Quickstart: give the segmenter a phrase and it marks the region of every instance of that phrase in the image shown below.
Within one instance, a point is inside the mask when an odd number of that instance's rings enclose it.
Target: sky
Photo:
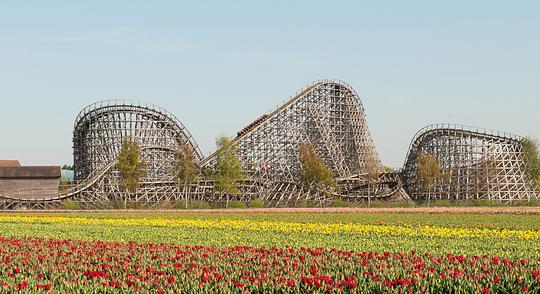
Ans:
[[[273,110],[298,90],[319,79],[337,79],[345,81],[357,91],[365,108],[368,125],[380,157],[386,165],[401,168],[412,137],[420,128],[433,123],[457,123],[540,138],[540,1],[217,1],[0,1],[0,159],[19,159],[23,165],[72,165],[72,133],[75,117],[88,104],[107,99],[134,99],[161,106],[177,116],[192,134],[205,155],[214,150],[216,135],[232,135],[263,114]]]

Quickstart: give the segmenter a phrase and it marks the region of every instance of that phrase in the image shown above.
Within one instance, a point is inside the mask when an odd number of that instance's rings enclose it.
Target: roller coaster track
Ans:
[[[415,199],[483,199],[507,201],[536,199],[540,194],[533,187],[525,172],[525,163],[522,156],[523,137],[507,133],[453,124],[434,124],[421,129],[414,137],[411,143],[402,172],[402,178],[406,191]],[[423,188],[417,173],[417,159],[419,153],[427,154],[437,160],[444,175],[436,179],[433,187],[429,189]],[[432,197],[431,189],[435,192]]]
[[[287,183],[279,186],[292,186],[294,182],[300,181],[299,172],[298,143],[311,143],[328,166],[340,177],[347,177],[362,170],[367,155],[374,159],[381,173],[382,167],[377,155],[367,127],[363,106],[356,92],[348,85],[340,81],[328,80],[322,80],[312,84],[291,97],[284,103],[273,111],[260,117],[239,132],[237,136],[231,141],[231,145],[238,148],[239,156],[244,165],[249,167],[245,172],[250,178],[258,177],[268,182]],[[365,195],[347,195],[347,198],[388,198],[402,190],[397,176],[396,181],[388,192],[389,185],[381,194]],[[273,175],[262,175],[252,167],[253,162],[261,164],[261,160],[264,165],[278,171]],[[211,168],[219,150],[216,151],[201,161],[201,166]],[[319,191],[332,196],[346,196],[338,191]],[[287,162],[279,162],[278,158]]]
[[[264,115],[240,131],[232,141],[232,146],[240,146],[240,156],[245,166],[253,168],[249,161],[252,156],[265,160],[273,161],[273,168],[279,172],[272,176],[248,168],[246,180],[238,183],[245,195],[231,195],[226,198],[243,199],[247,197],[257,197],[280,204],[317,198],[322,202],[337,196],[360,201],[369,198],[388,198],[400,194],[403,188],[398,178],[380,173],[380,182],[375,185],[367,184],[360,173],[368,156],[375,158],[378,165],[382,168],[367,127],[363,105],[354,89],[342,81],[322,80],[310,85],[291,97],[274,111]],[[163,109],[149,104],[122,100],[109,100],[90,105],[83,109],[76,118],[74,126],[75,173],[84,179],[67,191],[52,197],[33,199],[3,196],[3,199],[25,203],[62,201],[68,199],[81,199],[93,193],[103,193],[110,195],[121,191],[109,185],[117,185],[118,181],[107,178],[115,176],[113,172],[118,160],[117,155],[122,138],[132,137],[138,142],[142,152],[155,150],[173,152],[182,144],[187,143],[193,151],[196,164],[203,169],[211,169],[219,149],[204,159],[192,136],[176,117]],[[347,177],[345,188],[331,189],[312,185],[308,188],[298,183],[299,163],[296,143],[311,142],[338,177]],[[153,193],[152,199],[176,199],[191,192],[198,197],[210,197],[220,199],[226,196],[211,192],[214,184],[212,180],[201,175],[195,190],[181,191],[170,175],[144,180],[141,184],[142,190]],[[162,162],[171,161],[170,155],[160,155],[156,157]],[[153,141],[170,145],[151,145]],[[162,169],[159,164],[153,168],[158,172]],[[168,129],[172,130],[172,134],[164,133]],[[170,140],[179,141],[171,145]],[[370,193],[370,188],[378,193]],[[156,160],[155,156],[149,159]]]
[[[86,106],[78,115],[74,124],[74,163],[76,178],[86,178],[95,170],[107,165],[119,151],[123,138],[132,138],[141,146],[155,146],[159,145],[180,147],[185,144],[192,150],[195,162],[199,162],[202,158],[202,154],[192,135],[176,116],[157,106],[151,104],[124,100],[107,100]]]
[[[264,116],[264,119],[260,120],[256,125],[254,125],[247,129],[242,130],[242,135],[238,136],[231,141],[231,145],[235,146],[243,139],[247,137],[254,132],[266,121],[276,116],[281,113],[288,108],[288,107],[304,97],[308,93],[324,82],[325,81],[318,81],[307,87],[291,98],[275,110],[272,112]],[[211,162],[216,156],[219,150],[217,150],[202,160],[200,163],[201,166],[205,166]]]
[[[25,202],[48,201],[56,201],[68,199],[90,188],[103,178],[107,173],[114,169],[118,161],[118,158],[115,159],[107,164],[107,165],[96,171],[72,188],[65,193],[61,193],[56,196],[44,198],[19,198],[2,195],[1,198],[7,200]],[[163,146],[144,146],[139,149],[142,151],[155,150],[168,151],[175,152],[175,149]]]
[[[219,149],[204,158],[192,135],[173,114],[154,105],[124,100],[109,100],[89,105],[78,114],[74,124],[74,164],[77,183],[64,193],[37,199],[0,195],[0,200],[21,203],[57,203],[69,199],[86,202],[101,201],[117,195],[137,201],[157,203],[161,201],[195,200],[228,201],[232,199],[243,201],[256,198],[281,205],[316,199],[321,203],[326,203],[334,197],[341,197],[353,201],[396,198],[430,199],[432,190],[440,199],[495,199],[506,201],[540,198],[525,174],[522,147],[523,138],[515,135],[459,125],[439,124],[427,126],[415,134],[408,151],[403,169],[398,173],[384,173],[368,128],[363,105],[356,91],[344,82],[332,80],[322,80],[309,85],[292,96],[276,109],[261,116],[241,130],[231,142],[237,149],[247,179],[237,183],[241,193],[227,195],[213,190],[214,180],[203,175],[214,168]],[[132,138],[140,147],[141,155],[147,164],[148,176],[142,181],[140,189],[130,196],[121,191],[115,168],[118,162],[118,153],[125,138]],[[339,184],[340,188],[327,188],[314,185],[307,187],[300,184],[302,169],[298,149],[299,143],[308,143],[331,170]],[[173,180],[177,150],[186,145],[201,173],[196,182],[180,187]],[[437,179],[433,188],[427,191],[421,185],[417,172],[417,159],[419,153],[427,153],[438,161],[442,170],[449,177]],[[376,181],[368,180],[374,172],[378,177]],[[369,169],[370,164],[375,166],[375,171]]]
[[[486,129],[477,128],[472,126],[463,125],[446,123],[441,123],[437,124],[432,124],[422,128],[416,133],[411,141],[405,160],[404,166],[406,165],[412,152],[417,149],[419,144],[425,136],[438,136],[436,135],[452,132],[457,136],[474,136],[479,138],[500,140],[503,141],[513,141],[518,142],[523,140],[524,138],[515,134]]]

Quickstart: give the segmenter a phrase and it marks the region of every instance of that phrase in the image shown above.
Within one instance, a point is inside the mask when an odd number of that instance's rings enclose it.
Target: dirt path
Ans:
[[[100,212],[129,213],[147,213],[151,212],[168,213],[466,213],[489,214],[498,214],[502,213],[517,214],[540,214],[540,207],[423,207],[421,208],[257,208],[235,209],[212,209],[190,210],[79,210],[81,211],[73,210],[0,210],[1,213],[40,213],[63,212],[90,213]]]

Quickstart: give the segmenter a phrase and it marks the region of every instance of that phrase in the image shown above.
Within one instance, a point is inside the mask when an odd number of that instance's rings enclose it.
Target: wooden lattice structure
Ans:
[[[539,198],[539,193],[532,185],[525,171],[525,164],[523,156],[523,138],[515,135],[463,126],[446,124],[435,124],[424,128],[417,133],[412,141],[402,173],[402,177],[405,189],[412,198],[420,200],[437,199],[459,200],[478,199],[497,200],[505,202],[535,199]],[[429,188],[423,185],[417,169],[417,162],[418,156],[421,152],[428,154],[438,161],[442,174],[434,180],[434,184]]]
[[[157,206],[170,202],[202,200],[220,202],[234,200],[245,201],[260,199],[277,206],[297,205],[299,201],[313,201],[320,205],[328,204],[333,197],[342,197],[354,201],[361,201],[368,198],[386,198],[398,195],[402,190],[398,177],[382,173],[383,169],[368,130],[363,107],[356,92],[344,82],[324,80],[314,83],[292,97],[278,109],[261,117],[238,133],[232,144],[236,147],[247,179],[237,184],[241,192],[234,195],[214,192],[212,179],[204,176],[204,171],[213,168],[215,153],[203,159],[195,141],[186,129],[175,116],[158,107],[146,104],[115,100],[99,102],[83,109],[75,121],[73,138],[74,154],[75,184],[58,196],[30,201],[11,199],[3,203],[5,208],[27,207],[36,208],[55,206],[68,199],[79,203],[86,207],[106,207],[111,200],[136,202],[148,207]],[[145,162],[148,170],[140,188],[135,192],[128,193],[120,189],[118,173],[116,169],[116,158],[126,137],[136,142],[141,148],[141,157]],[[333,172],[340,186],[338,190],[311,185],[307,187],[300,183],[301,168],[298,147],[300,143],[309,143],[315,147],[316,152]],[[197,164],[201,169],[201,175],[196,182],[179,186],[174,181],[175,154],[184,143],[189,147]],[[372,181],[366,180],[365,162],[371,163],[371,171],[380,180]]]
[[[340,81],[322,80],[314,83],[294,95],[276,110],[261,116],[239,132],[232,141],[242,165],[245,180],[234,184],[239,188],[239,193],[214,192],[214,181],[207,176],[215,167],[216,153],[204,158],[192,136],[175,116],[156,106],[128,101],[113,100],[96,103],[85,108],[76,118],[73,137],[75,182],[57,195],[39,199],[1,195],[0,203],[1,208],[59,208],[64,200],[72,200],[87,208],[106,208],[117,202],[119,207],[131,203],[141,207],[166,207],[185,202],[200,201],[227,203],[232,200],[247,201],[258,199],[275,206],[289,206],[310,200],[320,206],[328,205],[337,196],[355,203],[378,199],[412,198],[417,200],[432,199],[486,199],[508,201],[539,198],[539,194],[532,186],[524,171],[522,137],[460,126],[444,125],[433,125],[419,131],[413,140],[403,169],[399,172],[385,174],[368,129],[363,106],[356,92],[348,85]],[[139,189],[133,192],[126,192],[120,188],[120,178],[116,167],[118,154],[125,139],[135,141],[140,146],[141,158],[146,163],[147,171]],[[299,155],[299,144],[310,144],[334,175],[339,188],[331,188],[315,185],[304,186],[300,181],[302,170]],[[419,152],[427,153],[438,161],[444,175],[436,180],[434,185],[428,189],[422,185],[416,167]],[[186,152],[180,150],[189,150],[200,173],[198,179],[190,183],[179,184],[175,182],[177,152]]]
[[[367,164],[372,163],[371,171],[377,177],[382,176],[383,168],[374,146],[367,124],[363,106],[355,90],[343,82],[325,80],[314,83],[292,97],[288,101],[271,113],[263,115],[240,131],[232,142],[238,149],[238,155],[243,165],[243,172],[250,178],[262,183],[271,191],[279,191],[275,193],[266,193],[264,199],[270,202],[280,203],[298,200],[294,193],[288,192],[295,187],[298,188],[302,171],[299,156],[299,143],[311,144],[319,156],[332,171],[340,184],[340,189],[332,192],[330,196],[336,196],[359,201],[369,198],[387,198],[395,195],[400,189],[399,181],[376,181],[369,183],[365,178]],[[215,153],[200,162],[202,166],[212,168]],[[326,190],[323,194],[329,195]]]

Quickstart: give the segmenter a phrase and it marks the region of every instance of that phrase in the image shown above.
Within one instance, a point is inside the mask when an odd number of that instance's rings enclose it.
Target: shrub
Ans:
[[[210,206],[208,202],[202,201],[194,201],[190,203],[189,207],[193,209],[210,209]]]
[[[188,208],[187,205],[186,201],[182,200],[179,200],[174,203],[174,208],[177,209],[186,209]]]
[[[313,200],[301,200],[296,203],[295,207],[304,208],[312,208],[316,207],[316,202]]]
[[[160,203],[160,208],[163,209],[167,210],[169,209],[173,209],[174,205],[175,204],[170,201],[164,201]]]
[[[125,207],[127,209],[141,209],[143,208],[143,204],[142,202],[134,201],[127,201]]]
[[[380,200],[374,200],[373,202],[372,200],[369,206],[375,208],[383,208],[388,207],[388,203],[384,201]]]
[[[228,204],[228,208],[246,208],[246,206],[244,202],[238,201],[230,201]]]
[[[331,203],[330,206],[333,207],[350,207],[349,202],[346,201],[341,198],[337,197],[333,198]]]
[[[71,200],[63,200],[62,203],[63,209],[70,210],[81,210],[81,206],[76,202]]]
[[[532,199],[528,202],[528,206],[540,206],[540,199]]]
[[[112,208],[113,209],[126,209],[125,204],[128,204],[123,200],[118,198],[114,198],[109,200],[108,207]]]
[[[253,199],[255,200],[250,201],[249,206],[252,208],[261,208],[265,206],[265,204],[263,200],[257,199]]]
[[[493,206],[494,202],[490,200],[486,199],[476,199],[472,200],[472,206],[483,207],[488,207]]]
[[[208,204],[210,209],[220,209],[227,208],[228,201],[209,201]]]

